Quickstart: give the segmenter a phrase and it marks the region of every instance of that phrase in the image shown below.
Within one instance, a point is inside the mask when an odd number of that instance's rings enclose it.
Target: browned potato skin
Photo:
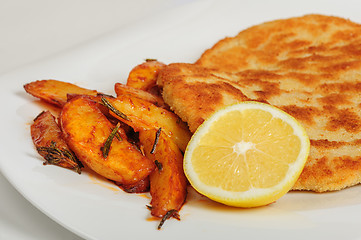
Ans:
[[[152,215],[158,217],[163,217],[169,210],[180,210],[185,201],[187,193],[186,186],[187,188],[187,181],[183,169],[183,156],[176,144],[165,134],[161,133],[159,137],[159,140],[154,153],[150,153],[154,143],[156,131],[154,130],[139,131],[139,138],[141,143],[144,147],[144,151],[146,156],[153,161],[157,160],[162,165],[161,169],[155,169],[150,175],[150,193],[152,197],[151,204],[152,205],[151,212]]]
[[[130,121],[124,119],[111,112],[112,115],[130,126],[137,132],[141,130],[146,130],[162,128],[164,133],[171,137],[171,138],[177,145],[182,151],[184,151],[190,139],[191,134],[187,126],[184,122],[180,120],[178,116],[171,112],[165,109],[158,107],[151,103],[135,97],[122,95],[115,98],[107,98],[108,101],[117,109],[128,117]]]
[[[149,60],[145,62],[134,67],[129,74],[127,81],[127,86],[146,91],[151,91],[152,88],[156,86],[156,82],[159,71],[165,66],[165,64],[155,60]]]
[[[48,160],[46,157],[47,153],[43,151],[39,151],[38,148],[45,147],[49,148],[54,142],[57,149],[66,151],[71,152],[68,146],[62,136],[62,133],[56,121],[54,116],[48,111],[43,111],[35,118],[33,123],[31,126],[31,135],[33,142],[39,153],[48,162],[46,163],[54,164],[58,166],[70,169],[80,173],[80,167],[79,163],[68,157],[67,156],[59,155],[58,161],[56,163]]]
[[[51,80],[40,80],[28,83],[23,86],[26,92],[40,99],[56,106],[60,107],[64,106],[67,101],[67,94],[90,95],[94,96],[98,94],[96,90],[91,90],[83,88],[71,83],[55,80],[49,79]]]
[[[69,101],[73,98],[81,96],[85,96],[97,103],[99,104],[97,106],[105,116],[113,123],[115,122],[111,120],[115,120],[117,122],[115,123],[120,122],[110,114],[108,108],[102,104],[102,100],[101,99],[103,96],[113,98],[112,96],[99,93],[97,95],[93,96],[94,95],[75,94],[67,94],[67,101]],[[127,125],[121,122],[123,127]],[[118,129],[121,131],[121,128]]]
[[[116,83],[114,87],[115,93],[116,91],[117,96],[121,96],[123,95],[136,97],[149,102],[159,107],[166,108],[164,109],[169,109],[169,106],[167,106],[162,98],[156,95],[150,93],[143,90],[134,88],[120,83]]]
[[[141,193],[148,192],[149,190],[150,184],[149,177],[146,178],[134,184],[131,184],[127,185],[121,184],[117,182],[114,183],[119,186],[124,191],[128,193]]]
[[[98,104],[86,96],[80,96],[71,99],[63,108],[60,117],[61,126],[66,140],[69,146],[78,157],[80,161],[87,165],[94,171],[106,178],[124,184],[133,184],[147,177],[153,171],[155,167],[153,162],[144,156],[131,144],[125,139],[119,140],[116,138],[113,139],[108,157],[104,159],[101,149],[112,130],[113,126],[110,122],[101,112],[97,106]]]

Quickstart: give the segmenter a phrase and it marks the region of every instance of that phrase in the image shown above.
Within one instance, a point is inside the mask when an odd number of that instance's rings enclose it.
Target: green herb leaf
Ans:
[[[39,153],[45,153],[43,156],[46,161],[48,161],[43,164],[49,163],[50,164],[56,165],[60,165],[61,162],[66,162],[71,165],[73,170],[80,174],[81,172],[81,168],[84,167],[83,165],[77,158],[73,153],[66,149],[60,149],[56,147],[56,142],[52,141],[49,147],[38,147],[36,148]]]
[[[101,97],[101,100],[104,106],[108,107],[107,108],[118,116],[128,121],[131,121],[126,115],[114,107],[105,97]]]
[[[117,134],[118,130],[120,126],[120,125],[119,121],[116,126],[112,131],[105,142],[103,146],[102,148],[101,146],[101,150],[104,158],[108,158],[107,157],[109,153],[111,144],[114,138]]]
[[[163,216],[163,217],[159,224],[157,229],[160,230],[165,222],[167,220],[172,217],[177,218],[175,219],[180,220],[180,217],[178,211],[174,209],[170,210]]]
[[[154,162],[156,166],[157,167],[159,172],[161,172],[163,168],[162,163],[157,160],[154,161]]]
[[[161,135],[161,128],[159,128],[156,133],[156,134],[153,146],[150,152],[150,154],[153,154],[155,152],[157,144],[158,144],[160,133]]]

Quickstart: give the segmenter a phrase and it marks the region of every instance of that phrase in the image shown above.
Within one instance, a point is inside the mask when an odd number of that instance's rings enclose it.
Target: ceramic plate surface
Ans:
[[[0,169],[15,188],[29,201],[47,215],[71,231],[87,239],[180,239],[217,239],[234,237],[240,239],[361,239],[359,224],[361,209],[361,185],[337,192],[321,194],[298,192],[290,192],[273,204],[268,206],[254,209],[242,209],[227,207],[208,200],[190,190],[186,205],[180,210],[181,222],[173,219],[166,222],[160,231],[156,230],[158,221],[153,221],[146,207],[150,200],[147,194],[128,194],[119,189],[113,184],[92,174],[83,173],[79,175],[55,166],[43,166],[42,160],[35,151],[30,135],[30,125],[34,117],[48,106],[26,94],[23,88],[23,84],[39,79],[56,79],[71,82],[84,87],[112,94],[114,83],[125,81],[130,70],[136,65],[148,58],[155,58],[165,63],[178,62],[194,62],[202,52],[224,37],[236,35],[240,31],[252,25],[275,19],[299,16],[310,13],[319,13],[344,17],[361,23],[361,3],[357,1],[232,1],[198,1],[168,12],[156,14],[153,18],[105,36],[92,42],[4,75],[0,76],[2,109]]]

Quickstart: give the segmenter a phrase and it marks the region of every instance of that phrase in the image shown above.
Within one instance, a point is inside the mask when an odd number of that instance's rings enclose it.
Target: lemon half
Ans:
[[[190,140],[184,155],[184,171],[191,185],[200,193],[215,201],[231,206],[244,207],[255,207],[265,205],[274,202],[290,190],[301,173],[308,157],[310,146],[310,142],[305,130],[296,119],[278,108],[262,103],[250,101],[228,106],[216,112],[211,116],[199,127]]]

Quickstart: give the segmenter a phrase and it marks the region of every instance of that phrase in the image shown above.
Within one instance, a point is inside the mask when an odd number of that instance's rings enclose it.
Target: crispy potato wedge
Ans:
[[[115,98],[104,97],[114,108],[125,115],[127,119],[111,111],[110,112],[113,116],[117,118],[133,128],[137,132],[141,130],[146,130],[162,128],[164,133],[171,137],[171,138],[177,145],[182,151],[184,151],[190,139],[191,134],[186,124],[176,115],[174,113],[162,108],[160,108],[149,102],[132,96],[121,95]]]
[[[98,107],[105,116],[113,123],[114,123],[113,119],[114,120],[117,122],[119,122],[118,120],[111,115],[110,116],[109,110],[107,107],[102,104],[102,102],[101,98],[104,96],[109,97],[113,97],[113,96],[105,94],[99,93],[95,95],[73,94],[67,94],[67,101],[69,101],[73,98],[75,98],[81,96],[86,96],[90,99],[98,103],[97,107]],[[126,125],[124,123],[122,127]]]
[[[56,80],[38,80],[24,85],[25,91],[33,96],[56,106],[60,107],[64,106],[67,101],[67,94],[91,95],[96,96],[98,91],[86,89],[70,83]]]
[[[174,210],[178,211],[182,206],[186,198],[187,192],[187,181],[183,169],[183,156],[177,145],[165,134],[162,131],[157,138],[156,136],[157,130],[143,130],[139,132],[139,139],[144,148],[145,155],[156,163],[157,169],[150,174],[150,193],[152,198],[151,203],[151,215],[158,217],[164,217],[169,211]],[[156,137],[158,141],[154,150],[153,148]]]
[[[114,183],[119,186],[124,191],[128,193],[141,193],[148,192],[150,188],[150,184],[149,177],[146,178],[134,184],[131,184],[127,185],[121,184],[117,182]]]
[[[159,72],[165,65],[165,64],[155,60],[147,60],[147,61],[134,67],[130,72],[127,81],[126,85],[134,88],[146,91],[151,91],[151,89],[157,86],[156,83],[157,77]]]
[[[62,135],[60,128],[57,123],[55,117],[48,111],[43,111],[35,118],[33,123],[31,126],[31,136],[34,144],[38,152],[46,161],[44,164],[51,164],[59,166],[65,168],[73,170],[78,173],[82,172],[81,171],[82,164],[79,162],[66,143]]]
[[[162,98],[153,94],[150,93],[143,90],[134,88],[120,83],[116,83],[114,87],[115,93],[116,91],[117,96],[128,95],[139,98],[146,101],[150,102],[155,105],[162,108],[169,109],[169,106],[167,106]]]
[[[77,156],[81,162],[90,167],[91,169],[104,177],[122,184],[133,184],[145,178],[154,170],[155,166],[153,162],[144,156],[131,144],[125,139],[118,139],[114,137],[111,143],[107,157],[104,157],[102,149],[105,147],[105,142],[108,140],[114,126],[102,113],[97,106],[99,104],[85,96],[80,96],[71,99],[63,108],[60,117],[61,126],[66,140],[69,146]]]

